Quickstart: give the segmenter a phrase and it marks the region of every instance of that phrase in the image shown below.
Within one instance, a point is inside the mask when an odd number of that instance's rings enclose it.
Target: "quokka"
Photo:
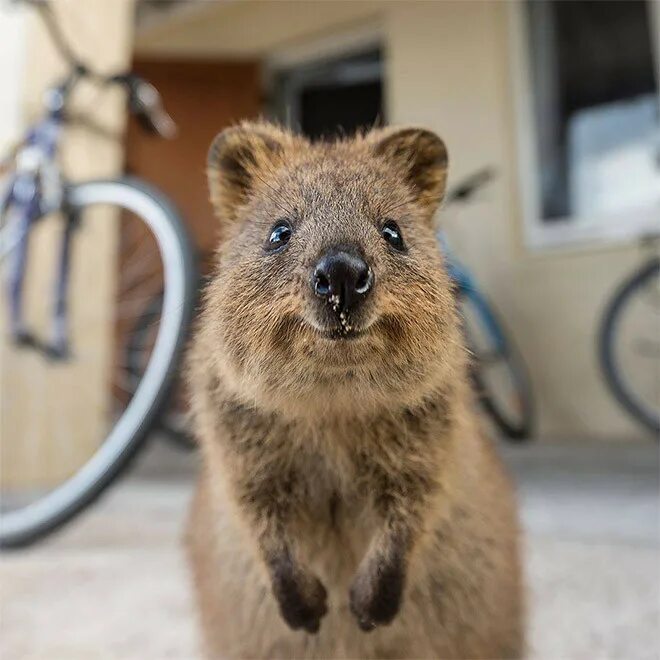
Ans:
[[[216,269],[207,287],[189,361],[189,380],[195,430],[204,463],[188,527],[188,546],[206,655],[211,658],[517,658],[523,653],[523,610],[516,507],[512,487],[476,416],[455,300],[435,237],[433,217],[445,191],[448,160],[444,142],[432,132],[417,128],[382,128],[353,138],[315,144],[268,123],[245,123],[221,132],[210,148],[208,166],[211,196],[220,225]]]

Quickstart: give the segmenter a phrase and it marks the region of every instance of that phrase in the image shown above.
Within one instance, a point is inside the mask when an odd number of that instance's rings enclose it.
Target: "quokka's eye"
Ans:
[[[391,246],[398,251],[403,252],[407,249],[406,248],[401,231],[396,222],[389,220],[384,223],[384,224],[381,230],[381,235],[388,243]]]
[[[290,224],[287,220],[280,220],[272,227],[266,247],[267,251],[275,251],[285,246],[289,241],[292,235],[292,228]]]

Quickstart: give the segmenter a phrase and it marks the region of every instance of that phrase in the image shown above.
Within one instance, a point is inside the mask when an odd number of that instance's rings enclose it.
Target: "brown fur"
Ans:
[[[222,226],[216,273],[206,291],[190,361],[190,381],[196,433],[202,448],[203,468],[189,523],[189,549],[206,650],[209,658],[519,658],[523,648],[521,590],[515,505],[511,486],[491,446],[476,423],[453,294],[435,240],[432,216],[444,192],[448,159],[441,139],[422,129],[384,129],[339,142],[310,145],[306,140],[267,124],[245,124],[219,134],[208,156],[212,198]],[[350,322],[363,333],[355,339],[329,339],[320,327],[319,304],[309,284],[311,269],[325,248],[344,243],[358,246],[375,273],[375,289]],[[280,253],[264,251],[272,225],[283,217],[293,224],[292,239]],[[379,235],[383,220],[394,219],[401,228],[408,250],[398,254]]]

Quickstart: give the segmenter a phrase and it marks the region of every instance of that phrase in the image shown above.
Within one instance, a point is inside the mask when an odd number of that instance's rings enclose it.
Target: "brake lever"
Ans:
[[[478,192],[479,190],[493,179],[495,175],[493,168],[487,167],[478,171],[469,177],[450,191],[447,197],[447,204],[456,203],[460,204],[465,202]]]
[[[139,80],[133,89],[133,101],[137,106],[135,110],[139,114],[144,114],[155,131],[162,137],[166,139],[174,139],[178,133],[177,125],[163,106],[161,96],[152,84],[142,80]]]

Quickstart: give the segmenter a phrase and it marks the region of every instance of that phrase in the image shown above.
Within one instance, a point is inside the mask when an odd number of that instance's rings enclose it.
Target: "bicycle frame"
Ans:
[[[487,302],[480,292],[476,282],[470,271],[459,261],[449,247],[445,234],[441,229],[437,234],[441,252],[444,257],[446,270],[455,287],[459,298],[463,296],[470,298],[482,322],[494,343],[496,350],[500,351],[504,349],[506,342],[500,326],[494,317]]]
[[[59,53],[70,68],[69,73],[60,84],[48,90],[45,99],[46,115],[29,129],[28,134],[16,153],[17,169],[10,175],[6,191],[0,202],[0,218],[7,218],[13,226],[3,227],[0,236],[0,258],[13,251],[15,257],[9,267],[9,313],[11,334],[14,342],[41,350],[51,358],[64,359],[69,355],[69,335],[67,315],[67,294],[70,266],[71,241],[75,229],[79,223],[79,214],[67,199],[67,186],[60,173],[56,159],[63,126],[67,121],[66,104],[79,80],[88,79],[103,86],[119,85],[128,91],[129,108],[146,129],[163,137],[174,137],[177,127],[162,106],[160,96],[155,88],[130,72],[106,75],[94,71],[75,55],[63,35],[48,3],[44,1],[34,3]],[[43,216],[54,211],[62,212],[65,223],[60,247],[54,293],[54,307],[49,341],[41,342],[27,330],[23,319],[22,298],[29,244],[29,236],[35,222]]]
[[[62,111],[67,92],[71,90],[76,79],[72,75],[61,85],[49,91],[49,110],[45,118],[34,124],[30,129],[16,156],[16,169],[10,176],[0,211],[9,224],[5,229],[12,244],[3,246],[3,252],[12,252],[8,268],[9,318],[11,336],[16,345],[29,346],[40,350],[52,359],[65,359],[69,353],[69,336],[67,314],[67,297],[70,266],[71,242],[74,230],[78,223],[78,216],[66,203],[66,186],[61,176],[56,159],[64,118]],[[39,341],[28,329],[24,320],[23,299],[23,287],[29,250],[30,234],[35,224],[42,216],[57,210],[63,211],[65,225],[60,244],[54,291],[54,302],[49,340]]]

